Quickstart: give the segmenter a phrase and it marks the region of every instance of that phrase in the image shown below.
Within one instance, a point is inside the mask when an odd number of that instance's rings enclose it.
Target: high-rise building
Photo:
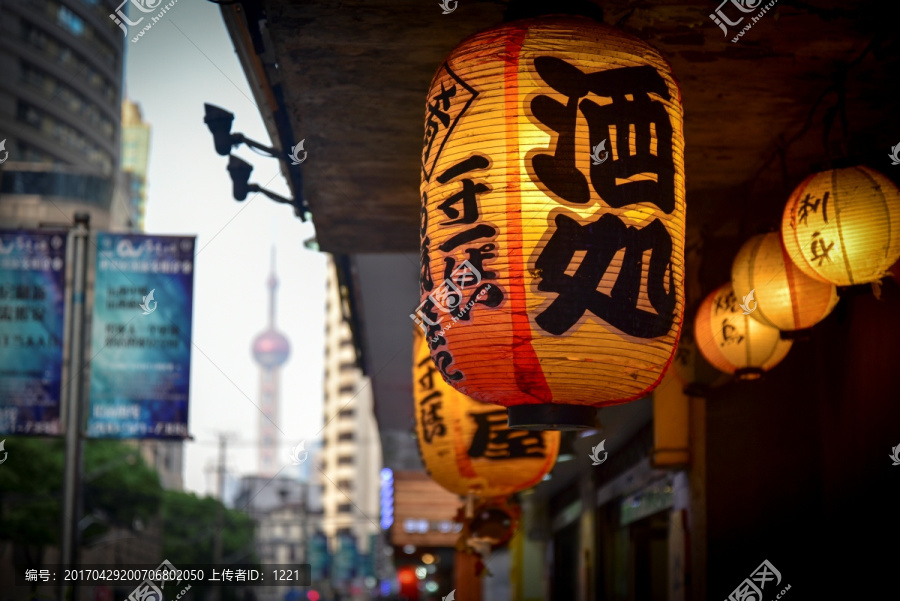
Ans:
[[[116,197],[112,206],[112,227],[129,231],[143,232],[146,207],[147,174],[149,159],[150,134],[151,126],[143,120],[140,105],[126,98],[122,103],[121,116],[121,157],[119,179],[117,183]]]
[[[324,517],[323,527],[333,554],[346,549],[351,540],[355,542],[358,557],[371,556],[376,537],[371,536],[379,533],[381,446],[373,411],[373,398],[369,380],[358,367],[351,329],[347,321],[334,262],[329,259],[326,304],[324,428],[320,463]],[[355,577],[362,577],[361,566],[355,570]]]
[[[121,94],[123,77],[124,43],[121,31],[108,17],[117,8],[114,0],[36,0],[29,2],[4,2],[0,29],[0,141],[4,141],[8,156],[0,168],[0,225],[33,227],[41,223],[71,223],[75,212],[90,212],[93,229],[106,229],[110,222],[110,211],[119,164]]]
[[[280,368],[287,360],[290,354],[290,346],[286,337],[276,329],[275,319],[276,309],[276,293],[278,281],[275,271],[275,251],[273,247],[271,258],[271,272],[268,280],[269,294],[269,319],[268,328],[255,339],[252,349],[254,358],[260,366],[260,402],[261,414],[259,418],[259,435],[258,476],[269,477],[276,475],[284,462],[276,459],[279,439],[277,435],[278,429],[276,425],[279,418]]]
[[[110,229],[117,231],[143,232],[146,203],[146,191],[149,160],[150,125],[143,120],[140,105],[125,98],[121,105],[121,151],[120,168],[111,212]],[[157,471],[162,486],[167,489],[183,490],[184,442],[176,440],[150,440],[138,441],[143,459]]]

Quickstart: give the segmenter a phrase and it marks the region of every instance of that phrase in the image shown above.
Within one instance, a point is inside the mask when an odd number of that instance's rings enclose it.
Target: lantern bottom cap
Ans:
[[[534,404],[520,405],[508,407],[508,427],[512,429],[543,430],[581,430],[596,427],[597,415],[597,408],[589,406],[558,404],[549,403],[547,404]]]
[[[761,368],[751,367],[749,368],[743,368],[735,370],[735,375],[741,380],[747,381],[750,380],[756,380],[761,378],[764,372]]]
[[[811,337],[811,328],[803,328],[805,329],[789,330],[784,330],[780,331],[780,338],[783,340],[808,341]]]

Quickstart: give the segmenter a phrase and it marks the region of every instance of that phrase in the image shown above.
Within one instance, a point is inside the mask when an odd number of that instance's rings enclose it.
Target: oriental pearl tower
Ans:
[[[272,247],[271,262],[271,271],[267,284],[269,288],[269,319],[268,328],[256,338],[252,346],[252,350],[255,361],[260,365],[260,382],[261,414],[259,420],[259,476],[275,476],[282,463],[276,462],[278,408],[280,392],[279,376],[281,367],[288,359],[290,352],[290,345],[287,339],[275,326],[277,277],[275,271],[275,249]]]

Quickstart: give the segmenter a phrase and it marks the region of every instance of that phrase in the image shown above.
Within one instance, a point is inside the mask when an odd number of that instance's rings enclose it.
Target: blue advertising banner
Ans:
[[[88,420],[88,436],[98,438],[184,438],[188,436],[188,411],[191,345],[194,237],[157,236],[99,233],[97,237],[97,254],[91,342],[90,410]]]
[[[48,231],[0,230],[0,434],[39,435],[60,435],[60,403],[64,332],[66,231]]]

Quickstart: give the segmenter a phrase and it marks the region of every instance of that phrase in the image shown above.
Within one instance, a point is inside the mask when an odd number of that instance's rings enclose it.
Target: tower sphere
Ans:
[[[276,330],[270,329],[257,336],[252,347],[254,357],[257,362],[264,367],[273,368],[283,365],[288,359],[290,352],[290,345],[286,337]]]

